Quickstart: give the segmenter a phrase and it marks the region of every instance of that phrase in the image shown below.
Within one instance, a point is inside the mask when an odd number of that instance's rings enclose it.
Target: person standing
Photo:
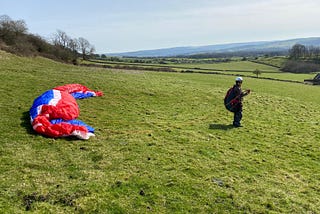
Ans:
[[[243,97],[249,94],[250,94],[250,90],[248,90],[242,91],[241,86],[242,86],[243,78],[242,77],[238,77],[234,80],[236,81],[235,84],[228,92],[225,99],[225,105],[228,110],[234,113],[233,126],[236,127],[242,127],[241,123],[242,117],[242,106]]]

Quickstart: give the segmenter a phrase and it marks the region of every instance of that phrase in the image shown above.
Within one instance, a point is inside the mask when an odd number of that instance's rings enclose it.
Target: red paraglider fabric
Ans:
[[[94,91],[90,89],[85,86],[78,84],[67,84],[69,85],[59,86],[45,92],[34,100],[32,107],[30,109],[31,124],[36,132],[45,136],[52,137],[57,138],[55,137],[75,136],[81,139],[88,139],[92,136],[94,136],[94,128],[93,128],[81,121],[76,119],[79,115],[79,108],[76,99],[80,99],[97,96],[101,96],[104,94],[100,91]]]

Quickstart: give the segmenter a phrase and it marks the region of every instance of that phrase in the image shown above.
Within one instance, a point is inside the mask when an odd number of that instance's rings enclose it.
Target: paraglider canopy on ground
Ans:
[[[32,125],[33,129],[38,133],[48,137],[52,137],[56,138],[58,137],[75,136],[81,139],[88,139],[92,136],[94,136],[94,128],[88,125],[81,121],[76,119],[79,115],[79,108],[76,99],[80,99],[97,96],[101,96],[104,94],[100,91],[94,91],[82,85],[78,84],[67,84],[69,85],[60,86],[56,87],[45,92],[34,100],[33,104],[29,111]]]

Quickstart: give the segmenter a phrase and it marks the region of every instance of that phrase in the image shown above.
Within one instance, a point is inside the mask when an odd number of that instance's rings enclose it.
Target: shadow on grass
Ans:
[[[22,117],[20,119],[21,121],[20,126],[25,128],[27,133],[30,134],[36,135],[36,133],[33,129],[30,122],[30,118],[29,111],[24,112],[22,113]]]
[[[232,129],[235,127],[231,124],[228,125],[224,124],[209,124],[209,129],[222,130],[227,130]]]

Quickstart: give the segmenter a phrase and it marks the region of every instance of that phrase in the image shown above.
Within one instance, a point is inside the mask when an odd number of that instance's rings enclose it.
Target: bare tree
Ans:
[[[69,43],[71,39],[66,33],[60,30],[57,30],[57,33],[54,35],[53,42],[54,45],[59,46],[63,48],[68,48]]]
[[[68,43],[68,49],[69,47],[71,51],[75,53],[77,53],[77,51],[79,48],[79,43],[77,39],[75,37],[74,39],[70,39]]]
[[[308,49],[308,57],[315,59],[318,59],[320,55],[320,47],[312,46],[310,46],[306,49]]]
[[[21,36],[24,34],[26,34],[28,29],[24,20],[19,20],[15,21],[10,18],[10,17],[6,15],[2,15],[1,17],[0,15],[0,39],[10,45],[16,42],[17,37]]]
[[[289,51],[289,57],[292,59],[297,59],[305,57],[307,54],[307,48],[303,45],[299,44],[295,44]]]
[[[93,45],[89,45],[92,46],[90,48],[90,52],[89,50],[90,55],[93,55],[95,51],[96,51],[94,46]]]
[[[89,41],[84,38],[80,37],[78,40],[79,45],[79,49],[82,55],[82,58],[85,59],[88,57],[86,56],[93,54],[95,51],[94,45],[93,47],[89,42]]]

